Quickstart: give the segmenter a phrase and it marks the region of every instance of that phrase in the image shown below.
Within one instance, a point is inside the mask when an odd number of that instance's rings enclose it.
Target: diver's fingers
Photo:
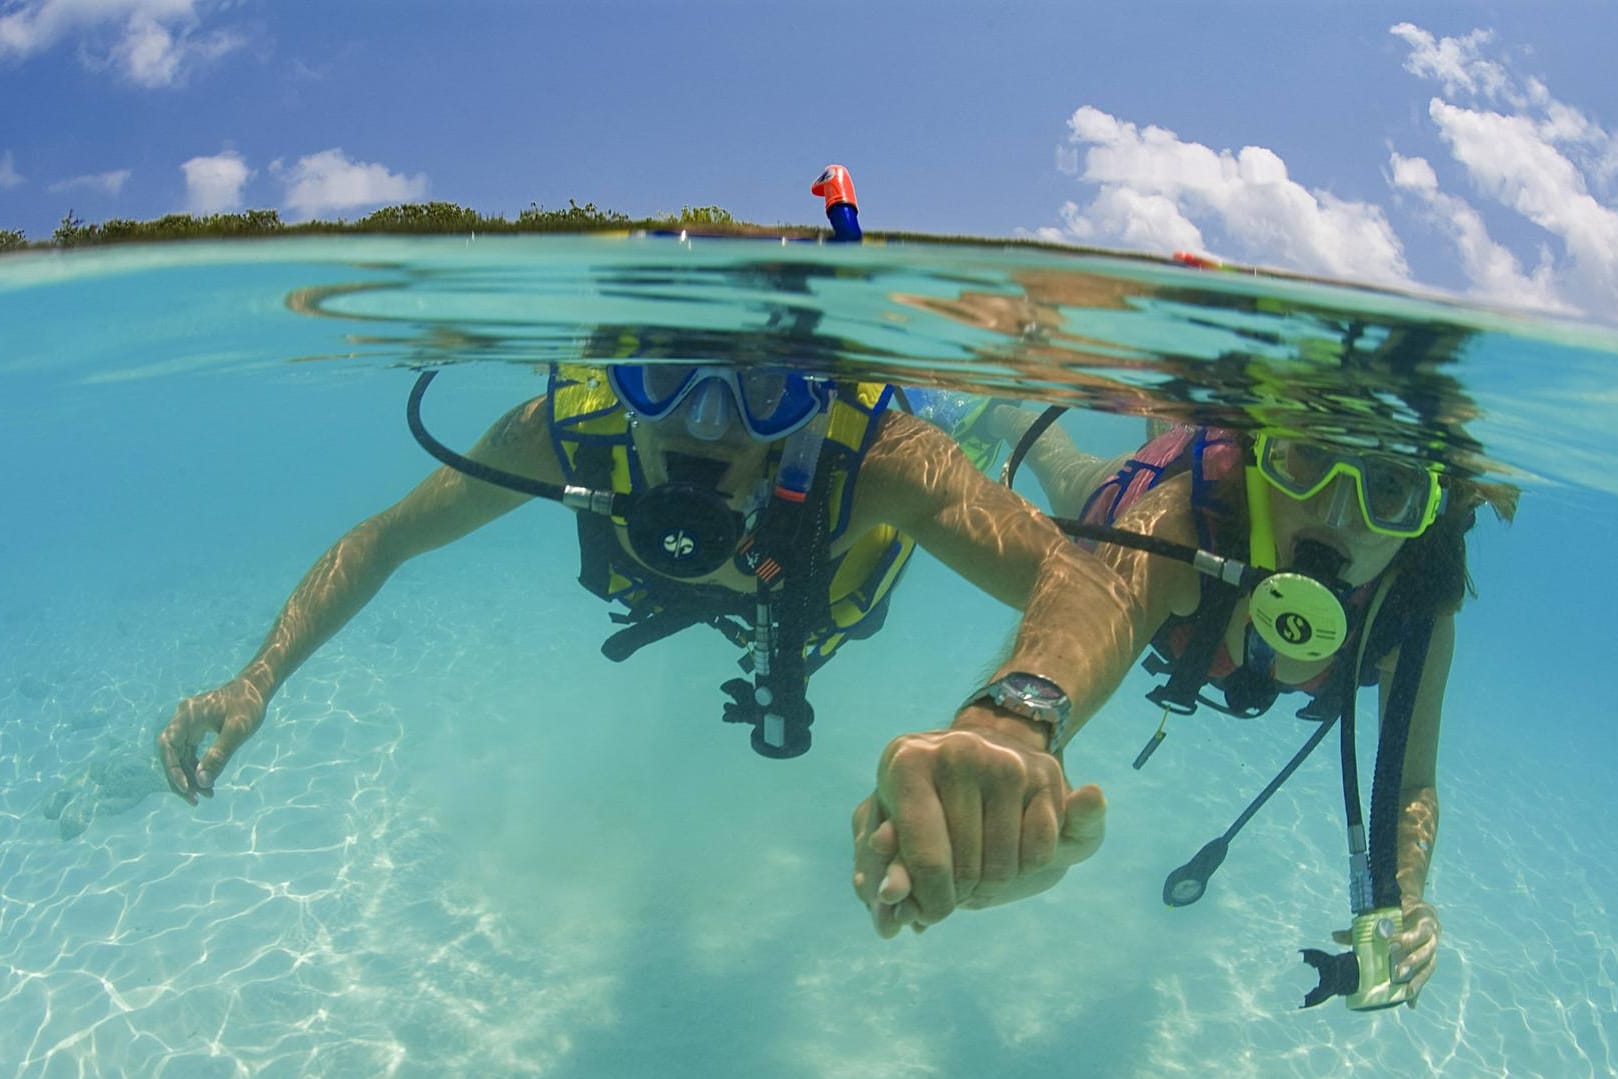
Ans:
[[[882,939],[891,939],[901,931],[906,923],[899,920],[898,912],[899,905],[872,902],[869,907],[874,929]],[[913,906],[907,902],[902,906]]]
[[[196,768],[195,780],[198,792],[211,798],[214,784],[225,766],[236,751],[258,727],[257,717],[247,711],[237,709],[228,714],[219,728],[219,732]]]
[[[896,905],[910,897],[912,887],[909,872],[902,861],[895,860],[888,865],[879,885],[876,895],[877,901],[890,905]]]
[[[1062,857],[1071,865],[1086,860],[1098,851],[1104,840],[1107,805],[1104,794],[1098,786],[1089,784],[1068,793],[1066,800],[1060,843]]]
[[[918,781],[901,785],[901,791],[895,801],[894,817],[900,849],[899,856],[907,867],[911,880],[912,894],[923,912],[934,922],[947,916],[955,907],[954,856],[944,809],[930,783]]]
[[[1022,812],[1020,821],[1021,833],[1018,862],[1012,871],[1032,872],[1042,869],[1050,863],[1057,850],[1061,827],[1056,808],[1049,797],[1035,797]],[[1011,879],[1011,875],[1000,878],[989,877],[987,855],[985,877],[1002,882]]]
[[[167,781],[174,792],[192,805],[196,804],[193,776],[196,765],[196,746],[187,729],[187,709],[189,702],[182,702],[170,722],[157,736],[157,747]]]
[[[867,844],[874,853],[890,858],[897,856],[899,849],[899,844],[896,826],[892,820],[883,819],[870,834]]]
[[[952,783],[947,785],[941,796],[949,844],[953,890],[953,903],[963,903],[972,894],[982,876],[985,842],[984,830],[986,803],[982,791],[976,783]]]
[[[857,804],[851,816],[851,828],[854,841],[858,844],[864,835],[869,834],[884,817],[874,793]]]

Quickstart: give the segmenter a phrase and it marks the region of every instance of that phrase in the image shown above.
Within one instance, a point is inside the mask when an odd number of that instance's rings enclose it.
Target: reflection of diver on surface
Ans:
[[[1307,948],[1303,955],[1322,977],[1306,1006],[1341,993],[1356,1010],[1413,1001],[1430,972],[1437,918],[1421,898],[1436,830],[1435,759],[1440,706],[1453,635],[1451,618],[1467,591],[1464,538],[1483,499],[1480,488],[1436,463],[1330,446],[1271,428],[1251,436],[1211,428],[1176,428],[1152,440],[1119,465],[1082,457],[1066,463],[1062,431],[1044,454],[1030,451],[1058,409],[1027,428],[1006,466],[1009,480],[1025,457],[1034,467],[1063,529],[1097,548],[1144,591],[1151,614],[1146,670],[1165,679],[1147,697],[1163,709],[1163,720],[1134,763],[1141,768],[1165,737],[1167,717],[1206,706],[1242,718],[1267,712],[1281,692],[1303,690],[1313,698],[1298,714],[1318,724],[1298,752],[1230,827],[1164,881],[1164,903],[1180,907],[1200,898],[1237,832],[1337,723],[1350,854],[1354,952],[1335,957]],[[1381,686],[1382,703],[1369,835],[1362,818],[1354,745],[1354,700],[1361,685]],[[1079,497],[1070,473],[1106,477]]]

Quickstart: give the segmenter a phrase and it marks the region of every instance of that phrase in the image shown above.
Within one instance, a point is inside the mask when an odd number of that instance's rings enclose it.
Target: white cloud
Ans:
[[[1439,80],[1448,95],[1464,93],[1520,105],[1524,103],[1521,94],[1503,65],[1482,56],[1482,47],[1492,41],[1492,32],[1477,29],[1463,37],[1435,39],[1432,34],[1409,23],[1398,23],[1388,31],[1410,45],[1410,53],[1405,62],[1406,70],[1422,78]]]
[[[1393,283],[1407,283],[1409,276],[1400,242],[1380,208],[1311,190],[1291,179],[1285,161],[1272,150],[1251,145],[1233,153],[1182,140],[1173,132],[1153,125],[1141,128],[1086,105],[1071,116],[1069,143],[1083,156],[1081,179],[1100,188],[1089,205],[1068,204],[1062,215],[1070,239],[1167,252],[1177,249],[1205,250],[1199,220],[1217,224],[1242,256],[1307,272]]]
[[[324,212],[376,206],[387,203],[418,201],[426,196],[428,184],[425,174],[407,176],[391,172],[381,164],[350,161],[338,147],[303,157],[289,168],[277,160],[269,168],[286,185],[285,206],[296,217],[310,217]]]
[[[1572,310],[1559,294],[1549,253],[1542,250],[1533,274],[1524,273],[1517,257],[1507,248],[1491,239],[1481,214],[1464,199],[1439,191],[1436,172],[1424,158],[1405,158],[1395,153],[1391,159],[1393,186],[1414,195],[1426,206],[1430,220],[1449,235],[1461,260],[1462,268],[1478,296],[1500,302],[1568,313]]]
[[[125,184],[132,174],[130,169],[122,169],[93,174],[82,175],[54,182],[48,186],[47,190],[52,193],[59,193],[83,190],[107,196],[115,196],[120,194]]]
[[[229,212],[239,209],[243,202],[242,193],[246,183],[256,174],[235,151],[227,151],[211,157],[193,157],[180,166],[185,177],[187,189],[186,206],[188,212],[201,215]]]
[[[205,0],[14,0],[0,17],[0,59],[25,59],[69,39],[76,40],[87,63],[94,67],[110,66],[139,87],[162,87],[182,83],[190,71],[246,44],[244,36],[229,30],[203,30],[200,11],[212,6]]]
[[[12,151],[8,149],[0,158],[0,190],[8,190],[19,186],[25,182],[25,178],[16,172]]]
[[[1560,252],[1541,249],[1534,273],[1522,278],[1517,258],[1489,237],[1482,215],[1459,197],[1441,191],[1437,172],[1423,162],[1431,176],[1418,185],[1401,181],[1400,155],[1394,154],[1394,184],[1417,195],[1456,244],[1465,270],[1477,289],[1496,298],[1528,298],[1543,306],[1571,306],[1608,318],[1618,307],[1618,209],[1598,196],[1618,174],[1618,138],[1578,109],[1557,100],[1540,79],[1517,79],[1508,63],[1483,54],[1491,35],[1478,30],[1461,38],[1438,38],[1406,22],[1389,30],[1411,47],[1406,70],[1440,84],[1443,95],[1430,100],[1427,114],[1467,180],[1480,194],[1542,228]]]
[[[1399,207],[1413,212],[1448,242],[1473,295],[1490,300],[1612,319],[1618,311],[1618,210],[1612,189],[1618,182],[1618,136],[1582,110],[1558,99],[1542,79],[1520,76],[1488,30],[1442,38],[1408,22],[1389,28],[1408,48],[1404,69],[1440,88],[1427,107],[1431,128],[1450,159],[1390,153],[1388,180]],[[1403,243],[1382,206],[1347,200],[1296,181],[1282,156],[1269,148],[1214,149],[1157,126],[1139,126],[1087,105],[1072,113],[1069,138],[1057,150],[1057,167],[1094,191],[1089,200],[1068,201],[1060,211],[1061,227],[1038,230],[1039,237],[1165,253],[1181,249],[1207,255],[1211,244],[1247,261],[1337,277],[1400,285],[1412,283]],[[1490,233],[1510,214],[1541,229],[1543,238],[1502,242]],[[1473,201],[1451,189],[1457,177],[1479,197]]]

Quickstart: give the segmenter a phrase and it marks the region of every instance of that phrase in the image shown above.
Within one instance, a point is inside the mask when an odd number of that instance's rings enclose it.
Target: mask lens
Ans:
[[[1410,529],[1419,526],[1426,514],[1432,488],[1430,473],[1424,468],[1414,464],[1381,459],[1367,461],[1364,467],[1362,483],[1368,516],[1373,524],[1396,529]]]
[[[825,402],[809,381],[801,375],[783,371],[758,371],[738,375],[745,416],[750,433],[757,439],[770,440],[784,437],[803,426],[818,413]]]
[[[608,368],[607,377],[613,392],[632,413],[652,421],[662,420],[679,404],[694,383],[698,368],[690,365],[670,366],[642,365],[615,365]]]
[[[756,421],[768,421],[780,410],[785,392],[786,376],[780,372],[746,372],[738,375],[744,406],[750,418]]]
[[[644,367],[643,381],[647,403],[654,409],[668,408],[687,386],[697,371],[696,366],[686,365],[667,366],[659,365],[649,365]]]
[[[1276,438],[1266,438],[1262,460],[1262,471],[1285,492],[1301,497],[1310,494],[1323,484],[1338,464],[1338,457],[1323,448],[1310,443]]]
[[[804,376],[781,369],[738,370],[730,367],[682,365],[632,365],[609,368],[610,383],[626,407],[644,419],[657,422],[683,407],[694,436],[710,441],[719,437],[738,413],[749,436],[758,441],[772,441],[792,433],[813,418],[825,404],[824,396]]]

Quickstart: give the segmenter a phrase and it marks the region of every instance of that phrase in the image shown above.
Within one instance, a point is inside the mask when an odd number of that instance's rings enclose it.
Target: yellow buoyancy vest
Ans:
[[[604,367],[564,363],[552,367],[548,402],[551,437],[568,483],[636,494],[646,485],[630,434],[628,416],[608,384]],[[890,592],[913,551],[915,540],[884,524],[858,537],[850,548],[832,561],[825,620],[810,633],[804,652],[811,671],[826,661],[846,640],[867,636],[881,626]],[[751,596],[719,597],[714,586],[695,586],[656,575],[630,558],[619,541],[625,522],[615,517],[612,529],[581,530],[581,583],[605,599],[622,601],[629,611],[615,620],[637,622],[653,614],[680,590],[714,599],[714,618],[750,610]],[[837,540],[847,527],[861,464],[891,396],[891,387],[875,383],[841,383],[831,409],[820,468],[829,468],[827,543]]]

